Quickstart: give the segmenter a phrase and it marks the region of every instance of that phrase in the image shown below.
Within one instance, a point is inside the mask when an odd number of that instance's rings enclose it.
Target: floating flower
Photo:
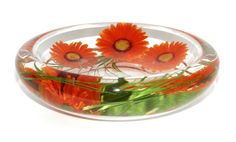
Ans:
[[[103,30],[100,34],[100,38],[97,39],[97,45],[100,49],[100,50],[105,57],[115,59],[113,60],[126,61],[131,61],[136,58],[143,54],[143,53],[146,49],[146,47],[148,43],[145,39],[147,38],[146,33],[139,28],[135,25],[130,23],[119,23],[115,25],[112,25],[109,27]]]
[[[187,50],[186,44],[185,44],[181,42],[174,42],[168,43],[170,42],[166,42],[159,45],[154,45],[154,47],[149,49],[144,55],[139,62],[141,62],[144,68],[149,70],[156,71],[161,71],[175,68],[178,65],[185,59]]]
[[[60,42],[56,42],[51,49],[51,58],[54,62],[62,65],[65,66],[74,68],[85,67],[93,65],[97,62],[96,56],[96,52],[95,54],[92,49],[88,48],[88,45],[86,44],[82,44],[82,42],[75,42],[68,44],[61,41]]]
[[[49,67],[44,67],[42,70],[44,73],[50,76],[59,77],[64,78],[65,80],[74,82],[75,84],[71,84],[63,83],[58,81],[45,79],[40,82],[39,89],[40,95],[47,101],[54,104],[59,105],[67,105],[72,106],[75,110],[79,111],[85,106],[98,104],[100,101],[100,92],[101,85],[99,85],[100,78],[91,76],[79,75],[61,72],[57,70],[53,69]],[[76,82],[81,82],[76,84],[75,81]]]

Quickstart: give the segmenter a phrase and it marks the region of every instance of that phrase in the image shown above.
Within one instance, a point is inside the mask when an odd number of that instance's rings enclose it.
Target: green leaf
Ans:
[[[117,83],[105,85],[102,95],[102,98],[103,102],[118,102],[128,100],[129,96],[133,93],[131,91],[127,91],[120,89],[120,85],[121,86],[125,84],[128,83],[124,78],[119,78]]]
[[[112,62],[112,59],[110,58],[103,58],[97,62],[97,66],[100,67],[104,65],[105,66],[111,62]]]
[[[155,88],[147,88],[144,90],[138,90],[133,93],[131,97],[130,95],[130,99],[134,99],[139,98],[143,96],[151,94],[155,92],[158,92],[162,90],[163,89],[157,87]]]
[[[122,72],[118,67],[116,64],[116,62],[112,62],[112,67],[115,71]]]
[[[161,94],[163,95],[157,94],[150,94],[135,99],[119,102],[114,102],[106,103],[94,106],[89,106],[84,108],[84,110],[88,110],[99,111],[104,115],[115,116],[126,116],[145,115],[169,111],[178,107],[184,105],[192,100],[196,97],[198,96],[199,92],[179,92],[181,93],[171,94]]]

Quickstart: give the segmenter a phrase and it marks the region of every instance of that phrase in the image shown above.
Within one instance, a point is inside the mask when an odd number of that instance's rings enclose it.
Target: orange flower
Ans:
[[[91,105],[95,105],[99,103],[100,101],[100,92],[83,88],[82,88],[78,86],[77,87],[72,85],[65,85],[63,89],[64,91],[63,95],[66,103],[70,105],[75,108],[75,109],[79,111],[80,110],[84,107],[87,106]],[[93,88],[97,90],[98,90],[102,87],[100,85],[94,84],[92,83],[98,82],[100,79],[96,77],[80,75],[80,76],[75,79],[82,82],[84,81],[92,84],[86,84],[87,87],[89,87]]]
[[[100,34],[100,38],[97,39],[97,46],[100,47],[100,50],[105,57],[115,59],[113,60],[126,61],[131,61],[136,58],[143,54],[143,53],[146,49],[148,42],[144,40],[147,38],[147,37],[143,31],[135,25],[130,23],[119,23],[116,25],[112,25],[108,28],[104,29]]]
[[[21,74],[23,78],[22,81],[26,87],[26,88],[35,93],[37,92],[38,84],[40,81],[40,77],[35,70],[32,69],[27,67],[23,67],[19,70],[22,70],[19,72],[23,74]],[[28,78],[27,79],[23,79],[25,78]]]
[[[177,78],[170,79],[169,83],[168,83],[161,87],[163,87],[164,88],[170,86],[174,86],[169,89],[163,91],[162,93],[167,94],[172,94],[176,92],[194,92],[205,88],[211,84],[215,77],[214,73],[217,71],[215,65],[211,64],[208,64],[202,69],[190,75]]]
[[[88,48],[88,45],[86,44],[82,44],[82,42],[75,42],[68,44],[61,41],[60,42],[56,42],[51,49],[51,59],[55,62],[64,66],[70,67],[74,68],[85,67],[93,65],[97,62],[96,56],[96,52],[95,54],[92,49]]]
[[[140,60],[140,61],[144,68],[153,71],[161,71],[175,68],[178,65],[185,59],[187,50],[186,44],[179,42],[172,42],[170,43],[166,42],[159,45],[154,45],[154,47],[149,49]]]
[[[46,67],[41,70],[48,75],[53,76],[62,77],[69,80],[80,81],[81,81],[82,85],[76,84],[75,85],[71,84],[67,84],[52,80],[42,80],[39,86],[39,91],[41,96],[47,101],[54,104],[59,105],[63,105],[61,104],[72,106],[75,110],[79,111],[84,107],[90,105],[98,104],[100,101],[100,94],[99,90],[101,87],[98,83],[100,80],[100,78],[96,77],[81,75],[79,76],[75,74],[71,74],[58,71],[49,67]]]
[[[39,79],[39,76],[36,71],[31,68],[25,67],[23,72],[22,72],[24,77],[31,79],[29,78],[34,79],[36,80],[34,80],[32,81],[37,82],[39,81],[37,79]]]
[[[43,99],[49,102],[57,105],[59,104],[61,104],[59,105],[64,104],[63,96],[63,92],[62,90],[63,84],[60,83],[56,81],[50,80],[42,80],[39,85],[39,92]]]
[[[51,103],[56,104],[62,104],[64,103],[63,96],[63,92],[61,88],[63,87],[63,83],[62,85],[60,82],[52,80],[48,80],[44,79],[39,83],[39,92],[43,99]],[[59,73],[60,72],[52,68],[48,67],[44,67],[43,69],[42,67],[42,71],[46,74],[50,76],[58,76]]]

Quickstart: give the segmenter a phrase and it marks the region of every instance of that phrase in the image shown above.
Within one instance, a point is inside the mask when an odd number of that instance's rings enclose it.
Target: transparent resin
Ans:
[[[107,50],[109,42],[106,33],[106,29],[113,31],[117,30],[116,23],[99,23],[97,24],[87,24],[67,27],[54,30],[40,35],[25,43],[19,51],[16,58],[16,66],[19,83],[23,89],[28,95],[39,103],[54,110],[75,116],[93,119],[106,120],[130,120],[147,118],[165,115],[188,107],[196,103],[207,94],[209,89],[214,82],[217,74],[219,62],[218,56],[212,47],[207,43],[201,39],[188,33],[178,30],[161,26],[142,24],[132,24],[135,31],[142,33],[137,29],[141,29],[146,36],[145,41],[145,50],[138,54],[136,52],[141,51],[141,41],[136,43],[132,36],[128,36],[129,32],[122,31],[122,25],[120,32],[112,33],[114,38],[121,35],[125,37],[116,39],[111,48],[118,48],[118,50],[109,49],[109,53]],[[163,45],[169,46],[168,53],[161,54],[151,61],[148,57],[158,55],[158,52],[147,52],[153,48],[168,48]],[[186,53],[181,53],[179,47],[175,50],[171,50],[172,46],[183,46],[187,48]],[[85,49],[75,48],[87,44],[86,51],[92,51],[85,54],[79,54],[79,51],[85,52]],[[183,57],[178,54],[185,55],[184,59],[175,66],[172,66]],[[126,56],[126,51],[130,52],[127,56],[127,60],[121,56]],[[99,44],[99,37],[104,43]],[[138,50],[132,50],[135,46]],[[156,67],[153,66],[158,62]]]

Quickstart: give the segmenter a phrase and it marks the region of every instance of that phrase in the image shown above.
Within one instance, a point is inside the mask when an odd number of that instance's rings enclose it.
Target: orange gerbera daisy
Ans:
[[[128,23],[119,23],[115,25],[112,25],[109,27],[103,30],[100,34],[100,38],[97,39],[97,46],[100,47],[100,50],[105,57],[115,59],[113,60],[126,61],[131,61],[135,58],[137,58],[141,55],[142,55],[145,50],[148,43],[148,42],[144,40],[147,38],[146,33],[139,28],[134,24]]]
[[[154,45],[154,47],[149,49],[144,55],[139,62],[141,62],[144,68],[154,71],[159,71],[171,69],[175,68],[178,65],[185,59],[187,50],[186,44],[185,44],[181,42],[174,42],[168,43],[170,42],[166,42],[159,45]]]
[[[75,68],[81,67],[85,67],[93,65],[97,62],[96,56],[96,52],[95,54],[92,49],[88,48],[88,45],[86,44],[82,44],[82,42],[75,42],[68,44],[61,41],[60,42],[56,42],[51,49],[51,59],[55,62],[64,66]]]
[[[42,80],[39,86],[39,91],[41,96],[47,101],[54,104],[59,105],[63,105],[61,104],[72,106],[75,110],[79,111],[84,107],[90,105],[98,104],[100,101],[100,94],[99,90],[102,86],[97,83],[100,81],[100,78],[91,76],[79,75],[66,73],[53,69],[49,67],[46,67],[41,70],[48,75],[53,76],[62,77],[66,79],[71,80],[79,81],[87,83],[88,84],[79,85],[65,84],[57,81],[51,80]],[[94,88],[90,90],[89,88]]]

